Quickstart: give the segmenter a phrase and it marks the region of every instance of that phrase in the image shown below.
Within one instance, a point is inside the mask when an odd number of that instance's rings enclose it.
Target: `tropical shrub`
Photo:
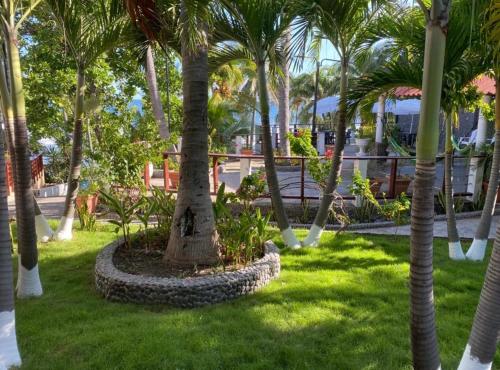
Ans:
[[[226,263],[241,264],[245,265],[262,256],[264,249],[264,243],[269,237],[267,228],[271,215],[270,213],[265,216],[263,216],[259,208],[252,210],[249,208],[245,208],[238,218],[234,218],[227,204],[238,201],[238,197],[234,194],[224,192],[225,188],[224,182],[220,187],[215,201],[213,205],[217,231],[219,235],[221,262],[224,267]]]
[[[141,206],[141,202],[132,203],[125,197],[121,197],[120,195],[116,195],[103,191],[99,191],[106,206],[118,216],[118,219],[110,219],[109,223],[116,225],[115,233],[119,233],[121,229],[124,240],[125,247],[130,247],[130,226],[138,210]]]
[[[317,152],[312,143],[312,135],[310,130],[299,130],[296,136],[292,133],[288,133],[288,137],[290,142],[290,146],[292,153],[298,156],[311,157],[317,157]]]
[[[82,230],[91,231],[95,231],[96,229],[96,217],[95,213],[89,212],[87,202],[83,202],[78,206],[77,204],[77,213],[79,218],[80,224],[80,229]]]
[[[236,195],[243,203],[246,210],[250,207],[250,203],[265,194],[266,190],[266,184],[265,173],[259,171],[243,178],[241,182],[240,186],[236,192]]]

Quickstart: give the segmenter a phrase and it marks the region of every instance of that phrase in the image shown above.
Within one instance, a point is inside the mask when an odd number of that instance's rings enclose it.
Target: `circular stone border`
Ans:
[[[126,273],[116,268],[113,262],[113,257],[116,250],[123,242],[122,238],[106,246],[97,256],[95,270],[95,282],[97,291],[105,298],[109,300],[127,303],[148,304],[166,304],[177,307],[190,308],[213,304],[236,298],[240,296],[250,294],[266,285],[272,280],[278,277],[280,270],[280,263],[279,248],[271,241],[265,242],[265,256],[240,270],[220,273],[212,275],[186,278],[151,277]]]

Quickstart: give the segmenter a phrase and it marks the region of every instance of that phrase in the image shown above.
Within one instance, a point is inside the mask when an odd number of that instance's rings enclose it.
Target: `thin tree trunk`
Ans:
[[[383,136],[384,128],[385,114],[386,94],[381,94],[378,99],[378,108],[376,122],[376,136],[375,141],[376,151],[376,155],[382,156],[385,155],[385,147],[383,143]]]
[[[422,92],[422,102],[417,137],[416,169],[411,214],[410,263],[410,320],[413,367],[417,369],[435,370],[440,368],[440,361],[435,322],[434,298],[433,289],[433,234],[434,212],[434,191],[433,187],[436,173],[436,156],[438,147],[439,127],[439,118],[443,71],[449,9],[451,2],[442,2],[442,0],[433,0],[426,28],[426,37]]]
[[[290,85],[289,63],[286,57],[282,67],[283,76],[279,78],[278,87],[278,116],[280,132],[280,154],[284,156],[291,156],[289,137],[288,136],[290,121],[290,103],[289,99]],[[291,38],[290,30],[288,29],[283,37],[284,50],[288,50],[290,48]]]
[[[72,240],[72,229],[75,211],[75,204],[78,193],[80,177],[82,157],[83,121],[83,110],[85,90],[85,72],[83,66],[79,66],[77,72],[77,84],[75,104],[74,115],[75,115],[73,132],[72,153],[70,163],[68,179],[67,193],[65,201],[63,213],[56,234],[57,240]]]
[[[210,192],[208,154],[208,118],[207,114],[208,98],[208,54],[206,45],[199,45],[196,51],[187,50],[187,43],[183,41],[182,56],[183,86],[183,137],[181,151],[181,160],[179,190],[172,224],[170,237],[165,256],[165,262],[170,265],[185,267],[192,267],[198,265],[214,265],[220,260],[217,245],[217,236]],[[183,5],[182,11],[186,11]]]
[[[7,46],[9,59],[12,103],[14,122],[15,150],[15,164],[16,168],[15,181],[15,191],[17,195],[16,206],[19,210],[17,222],[18,247],[20,251],[17,293],[19,298],[42,295],[42,289],[38,269],[38,256],[35,220],[34,199],[32,189],[31,164],[29,146],[29,141],[26,121],[24,92],[23,87],[18,41],[12,31],[9,35],[8,45]]]
[[[17,170],[15,158],[15,144],[14,127],[13,114],[10,108],[4,108],[3,113],[6,137],[7,137],[7,146],[10,157],[13,176],[16,177]],[[53,233],[46,219],[39,209],[36,199],[34,197],[35,215],[36,233],[39,241],[43,242],[47,242],[53,237]],[[9,94],[4,66],[0,66],[0,75],[1,73],[0,81],[2,94]],[[19,201],[16,195],[16,191],[14,187],[14,192],[16,203]],[[3,107],[12,105],[6,101],[5,101]],[[16,218],[19,218],[18,209],[16,206]]]
[[[491,369],[497,346],[497,337],[500,330],[500,227],[497,228],[493,250],[485,278],[474,320],[470,336],[458,369],[461,370],[487,370]]]
[[[452,121],[451,114],[447,114],[445,119],[446,131],[445,156],[445,203],[447,222],[448,241],[449,249],[449,257],[454,260],[464,260],[465,258],[461,245],[456,223],[456,219],[454,207],[453,192],[453,177],[452,173],[453,157],[452,132]]]
[[[254,96],[254,98],[252,110],[251,131],[250,132],[250,145],[252,150],[255,150],[256,140],[255,122],[256,114],[256,96]]]
[[[349,61],[343,56],[341,63],[340,92],[340,97],[338,113],[339,117],[335,132],[335,143],[332,164],[322,199],[319,208],[312,226],[306,238],[303,242],[303,246],[317,246],[318,243],[328,218],[328,216],[334,200],[334,193],[337,187],[341,172],[345,142],[345,136],[347,116],[347,99],[348,69]]]
[[[286,245],[293,248],[299,248],[300,244],[292,230],[289,224],[281,196],[279,184],[275,164],[272,145],[272,140],[269,115],[269,100],[265,64],[262,60],[257,65],[259,96],[259,100],[261,108],[261,125],[263,140],[262,147],[265,163],[265,169],[267,182],[271,198],[274,215],[283,238]]]
[[[497,194],[499,178],[500,162],[500,78],[496,77],[496,88],[495,115],[495,141],[488,189],[486,195],[484,206],[482,211],[481,218],[472,243],[466,255],[467,259],[478,261],[482,261],[484,258],[486,248],[493,215],[497,198]]]
[[[151,45],[148,45],[146,53],[146,77],[149,91],[154,115],[159,127],[159,131],[161,139],[167,140],[170,136],[160,96],[158,89],[156,72],[153,53]]]
[[[21,360],[17,344],[15,325],[14,296],[13,279],[13,270],[11,253],[12,247],[12,241],[10,235],[7,195],[6,170],[6,165],[4,155],[5,151],[4,144],[4,135],[3,130],[0,130],[0,368],[4,369],[8,369],[15,366],[17,367],[21,365]]]

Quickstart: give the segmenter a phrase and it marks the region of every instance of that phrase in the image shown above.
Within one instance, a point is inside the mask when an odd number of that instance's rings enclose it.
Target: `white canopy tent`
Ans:
[[[420,99],[408,99],[404,100],[386,100],[385,113],[391,113],[395,115],[414,115],[420,113]],[[378,113],[378,103],[373,104],[372,113]]]
[[[408,99],[404,100],[386,100],[385,113],[391,113],[395,115],[406,115],[419,114],[420,110],[420,99]],[[338,108],[339,100],[339,96],[330,96],[325,98],[318,100],[317,107],[317,115],[319,115],[336,112]],[[374,103],[372,111],[374,113],[378,113],[378,103]],[[313,113],[313,109],[312,106],[309,110],[309,113]]]

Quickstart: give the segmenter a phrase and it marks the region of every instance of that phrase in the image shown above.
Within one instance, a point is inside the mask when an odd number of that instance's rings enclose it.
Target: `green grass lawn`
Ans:
[[[75,232],[75,241],[63,243],[54,242],[40,247],[40,268],[45,294],[41,298],[17,302],[17,328],[24,369],[323,369],[411,369],[408,317],[408,238],[344,234],[335,238],[333,233],[324,233],[320,248],[282,252],[282,272],[280,278],[258,293],[231,302],[198,309],[184,310],[165,307],[112,303],[101,298],[94,289],[93,270],[96,255],[101,248],[116,237],[110,226],[100,225],[97,232]],[[437,240],[435,244],[435,287],[441,355],[444,369],[456,368],[468,337],[487,263],[453,262],[447,259],[447,241]]]

